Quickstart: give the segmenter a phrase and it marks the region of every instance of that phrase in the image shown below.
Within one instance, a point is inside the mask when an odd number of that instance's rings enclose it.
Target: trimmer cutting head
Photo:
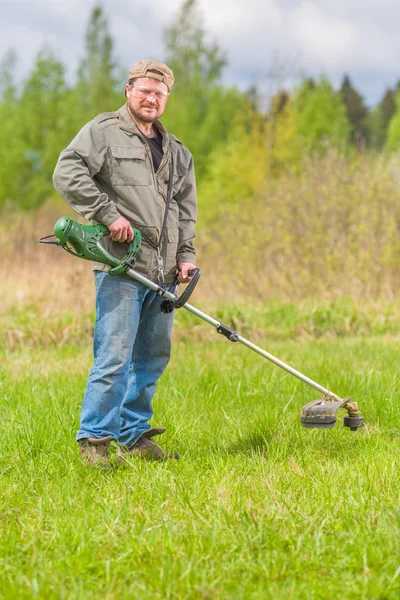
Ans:
[[[348,416],[344,416],[344,426],[349,427],[352,432],[364,426],[364,420],[359,411],[357,403],[349,401],[349,398],[341,399],[337,398],[333,398],[328,395],[307,404],[302,409],[300,417],[302,425],[307,428],[331,428],[335,427],[337,418],[337,412],[339,408],[343,408],[348,411]]]

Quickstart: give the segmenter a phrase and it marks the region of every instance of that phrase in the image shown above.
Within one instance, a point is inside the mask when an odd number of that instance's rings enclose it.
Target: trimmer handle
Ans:
[[[178,299],[174,303],[174,308],[179,308],[183,307],[186,302],[188,301],[194,290],[200,278],[201,274],[200,268],[195,268],[187,272],[192,278],[190,282],[187,285],[184,291]],[[177,276],[175,281],[179,280]]]
[[[201,270],[199,268],[195,268],[187,272],[192,278],[190,282],[189,282],[181,296],[180,296],[175,300],[171,300],[165,299],[161,304],[161,308],[162,312],[169,313],[176,309],[183,307],[187,302],[191,296],[200,278],[201,274]],[[178,288],[179,284],[178,275],[177,275],[172,286],[171,290],[170,290],[172,294],[176,295]]]

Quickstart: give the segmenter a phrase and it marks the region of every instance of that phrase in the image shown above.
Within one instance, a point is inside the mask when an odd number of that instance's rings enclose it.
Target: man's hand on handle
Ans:
[[[121,216],[108,227],[109,231],[109,236],[113,241],[120,242],[126,242],[130,243],[134,237],[134,232],[128,220]]]
[[[197,267],[194,264],[186,262],[179,264],[178,269],[179,269],[178,278],[179,283],[187,283],[193,278],[187,273]]]
[[[129,221],[122,216],[121,216],[108,226],[109,232],[109,237],[116,242],[125,242],[130,243],[134,237],[134,232]],[[184,262],[178,266],[179,271],[178,278],[179,283],[187,283],[191,281],[192,277],[187,273],[197,267],[192,263]]]

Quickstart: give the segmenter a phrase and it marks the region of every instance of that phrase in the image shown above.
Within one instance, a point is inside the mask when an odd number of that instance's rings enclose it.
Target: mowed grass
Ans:
[[[0,597],[58,599],[88,598],[123,599],[155,598],[312,599],[387,599],[400,597],[400,422],[398,353],[399,339],[395,336],[306,339],[257,339],[258,344],[339,394],[358,401],[369,428],[355,434],[342,426],[342,415],[334,430],[306,430],[299,423],[300,407],[319,396],[314,391],[249,350],[216,335],[198,342],[194,337],[177,335],[172,362],[156,393],[153,425],[167,426],[163,445],[180,453],[181,461],[158,464],[137,460],[109,470],[86,469],[80,462],[74,437],[91,356],[91,347],[20,348],[1,354],[1,476]]]

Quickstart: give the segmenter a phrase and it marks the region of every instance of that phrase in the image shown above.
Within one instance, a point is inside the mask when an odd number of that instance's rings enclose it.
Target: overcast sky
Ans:
[[[281,79],[288,85],[301,75],[314,76],[325,73],[335,86],[339,85],[344,72],[348,72],[354,83],[370,105],[380,100],[386,88],[395,84],[400,78],[400,0],[197,0],[203,15],[205,28],[227,54],[229,64],[224,73],[225,82],[246,88],[253,82],[262,83],[272,90]],[[84,34],[92,8],[97,3],[91,0],[0,0],[0,58],[10,48],[14,48],[18,56],[18,72],[22,78],[29,72],[36,54],[44,44],[49,45],[66,67],[68,75],[72,78],[83,53]],[[164,56],[162,33],[176,15],[183,0],[103,0],[102,5],[108,19],[118,61],[127,71],[132,63],[147,57],[163,60]]]

